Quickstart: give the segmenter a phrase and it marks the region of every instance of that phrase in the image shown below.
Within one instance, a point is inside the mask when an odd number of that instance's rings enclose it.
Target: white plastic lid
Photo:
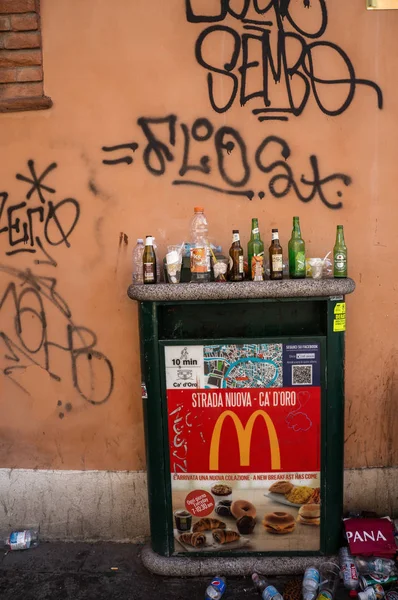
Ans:
[[[137,238],[137,243],[143,243],[143,239],[141,238]]]

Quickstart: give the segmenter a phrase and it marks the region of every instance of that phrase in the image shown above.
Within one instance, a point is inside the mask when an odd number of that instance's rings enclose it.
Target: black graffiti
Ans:
[[[80,207],[78,201],[73,198],[66,198],[57,202],[52,199],[48,199],[45,194],[56,194],[56,189],[42,182],[58,165],[52,162],[39,177],[33,160],[28,160],[28,166],[31,178],[19,173],[16,176],[17,180],[27,183],[31,186],[26,194],[26,201],[11,203],[7,192],[0,192],[0,234],[7,234],[10,249],[6,253],[7,257],[20,253],[26,253],[35,254],[39,248],[46,260],[34,260],[35,264],[48,264],[56,267],[56,262],[44,247],[44,242],[52,246],[64,245],[69,248],[70,244],[69,239],[77,224],[80,216]],[[32,205],[32,197],[35,193],[39,201],[39,205]]]
[[[138,144],[134,142],[129,143],[116,145],[117,146],[103,146],[102,149],[105,152],[113,152],[122,149],[130,149],[133,153],[138,149]],[[106,165],[113,165],[118,164],[125,163],[129,165],[133,163],[133,158],[130,156],[125,156],[117,159],[111,159],[113,160],[106,159],[101,162]]]
[[[321,24],[314,30],[310,30],[292,15],[290,0],[269,0],[262,4],[257,0],[243,0],[241,11],[233,9],[230,0],[221,0],[217,3],[219,10],[211,13],[195,12],[192,0],[186,0],[186,18],[189,23],[213,23],[199,34],[195,46],[196,61],[207,71],[207,84],[210,104],[217,113],[227,112],[238,98],[241,106],[252,100],[260,101],[260,106],[251,110],[260,120],[288,120],[287,114],[298,116],[303,112],[312,93],[318,107],[325,115],[334,116],[342,114],[352,103],[358,86],[367,86],[375,91],[378,109],[383,107],[383,98],[381,88],[372,81],[357,77],[353,64],[345,51],[333,42],[319,40],[325,33],[328,23],[326,0],[303,0],[304,9],[318,10]],[[340,61],[346,73],[344,77],[336,78],[321,74],[315,70],[314,62],[325,49],[334,55],[331,64]],[[214,43],[222,35],[223,46],[232,48],[227,60],[220,65],[212,55],[211,61],[206,59],[206,46],[210,40]],[[216,99],[215,76],[222,77],[227,80],[231,89],[228,99],[222,103]],[[329,107],[330,94],[325,94],[325,100],[321,96],[320,89],[324,86],[347,89],[345,97]],[[280,90],[281,84],[285,84],[285,99],[282,105],[272,99],[273,80]],[[229,26],[220,24],[228,15],[243,24],[243,29],[251,32],[241,33]],[[249,81],[252,71],[261,75],[257,79],[260,83],[254,91],[247,91],[253,88],[254,83]],[[285,32],[285,19],[292,30]],[[295,52],[295,44],[299,46],[299,53]],[[273,35],[276,51],[272,49]],[[293,3],[297,13],[298,4]],[[293,60],[289,61],[289,50]],[[203,6],[200,2],[196,2],[198,7]],[[251,14],[256,18],[246,18]],[[223,95],[227,88],[223,85]],[[272,20],[263,20],[271,16]]]
[[[57,290],[57,282],[55,278],[36,275],[29,269],[21,270],[0,264],[0,271],[12,277],[0,301],[0,312],[7,301],[12,302],[14,310],[13,325],[13,337],[4,331],[0,331],[0,337],[5,347],[4,360],[8,361],[2,372],[27,393],[26,388],[14,378],[18,372],[32,365],[39,366],[47,371],[50,377],[56,381],[62,381],[62,377],[54,371],[52,364],[54,349],[64,352],[67,359],[66,364],[74,387],[82,398],[91,404],[98,405],[105,403],[112,393],[114,385],[114,372],[112,364],[108,357],[97,349],[97,335],[85,326],[76,325],[72,319],[72,313],[67,303]],[[64,319],[63,326],[57,325],[51,336],[47,310],[55,308]],[[103,369],[99,384],[95,369]],[[89,375],[89,382],[83,383],[83,373]]]
[[[143,153],[143,162],[149,173],[158,177],[166,174],[168,164],[176,161],[177,142],[181,139],[183,144],[182,161],[178,171],[179,178],[172,180],[173,185],[199,186],[216,192],[234,196],[247,197],[250,201],[257,195],[261,200],[267,195],[263,188],[256,192],[248,186],[254,168],[268,177],[263,186],[268,188],[268,193],[275,198],[283,198],[292,191],[301,202],[306,203],[318,197],[324,205],[331,209],[340,209],[343,205],[341,188],[333,193],[330,184],[334,182],[347,187],[352,183],[351,177],[339,172],[324,176],[319,159],[314,153],[309,156],[308,173],[297,177],[289,161],[293,156],[288,142],[283,138],[271,135],[267,136],[258,144],[253,153],[248,150],[246,142],[238,129],[228,126],[221,126],[217,130],[208,118],[197,118],[190,128],[186,123],[179,123],[175,114],[160,118],[141,118],[137,121],[144,133],[147,140],[147,144]],[[213,182],[214,174],[218,176],[222,182],[219,186]],[[192,157],[193,151],[200,155],[199,160],[193,161]],[[179,129],[181,133],[181,138],[176,137]],[[211,174],[212,182],[207,181]],[[331,194],[337,195],[337,201]]]

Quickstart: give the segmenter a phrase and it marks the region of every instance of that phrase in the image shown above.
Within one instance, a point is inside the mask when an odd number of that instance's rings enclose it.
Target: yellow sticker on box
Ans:
[[[334,318],[333,327],[333,331],[336,332],[344,332],[346,329],[346,315],[344,314],[336,314]]]
[[[346,304],[345,302],[336,303],[336,304],[334,308],[334,314],[337,315],[345,314],[346,312]]]

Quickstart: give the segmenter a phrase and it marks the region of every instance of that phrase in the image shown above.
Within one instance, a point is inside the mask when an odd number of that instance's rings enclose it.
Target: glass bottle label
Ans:
[[[279,233],[277,232],[272,232],[272,240],[279,240]]]
[[[306,269],[305,264],[305,253],[303,252],[297,252],[295,258],[295,269],[296,273],[305,273]]]
[[[281,254],[277,255],[272,255],[272,271],[275,272],[282,272],[283,270],[283,258]]]
[[[144,263],[144,281],[149,282],[154,282],[155,280],[155,267],[154,263],[150,262],[151,263]]]
[[[258,234],[259,232],[259,228],[257,227],[258,228],[253,228],[252,231],[253,234]]]
[[[239,266],[238,264],[239,273],[242,274],[244,273],[244,261],[243,256],[239,256]]]
[[[339,271],[344,271],[346,268],[346,262],[347,264],[346,256],[342,253],[335,253],[334,258],[334,265],[336,270]]]
[[[232,238],[232,242],[235,243],[233,242],[238,242],[240,241],[240,237],[239,233],[233,233]]]

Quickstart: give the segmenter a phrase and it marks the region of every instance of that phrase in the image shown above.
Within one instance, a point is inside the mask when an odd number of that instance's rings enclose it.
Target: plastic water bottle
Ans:
[[[215,577],[208,586],[205,593],[205,600],[220,600],[226,589],[226,582],[225,578],[221,577]]]
[[[343,582],[345,587],[350,590],[354,590],[357,589],[359,584],[358,573],[354,559],[350,553],[348,547],[342,547],[339,552],[339,559],[341,571],[343,578]]]
[[[395,564],[393,560],[389,559],[378,558],[372,557],[355,557],[355,563],[357,568],[360,573],[376,573],[382,575],[388,576],[395,571]]]
[[[132,280],[133,284],[143,284],[143,254],[145,246],[142,238],[138,238],[136,245],[134,248],[132,257],[133,263],[133,267]]]
[[[314,600],[317,596],[319,586],[320,582],[320,576],[319,572],[316,568],[312,567],[308,567],[304,574],[302,585],[302,592],[303,600]]]
[[[191,265],[191,282],[205,282],[210,281],[211,275],[211,271],[210,252],[208,240],[208,223],[202,207],[194,207],[194,215],[191,222],[191,236],[192,246],[190,251]]]
[[[37,547],[39,543],[39,532],[34,529],[26,529],[28,530],[12,531],[8,536],[5,541],[5,545],[8,549],[12,551],[17,550],[26,550],[32,548]]]
[[[260,593],[263,600],[283,600],[282,596],[274,586],[269,583],[266,579],[260,576],[256,573],[252,573],[252,580],[258,592]]]

